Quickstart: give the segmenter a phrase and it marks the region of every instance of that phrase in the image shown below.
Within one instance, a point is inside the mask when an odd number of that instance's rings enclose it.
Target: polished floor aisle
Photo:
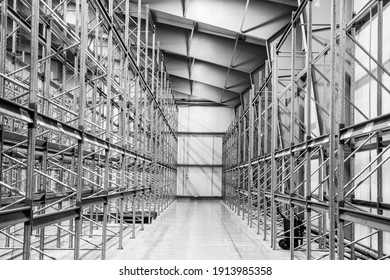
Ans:
[[[175,202],[150,225],[146,225],[144,231],[137,231],[136,239],[129,239],[129,235],[125,237],[124,250],[119,250],[114,246],[107,251],[107,259],[116,260],[134,259],[141,260],[155,259],[181,260],[190,259],[199,260],[222,259],[242,259],[246,260],[257,259],[289,259],[289,252],[281,250],[272,250],[268,241],[263,241],[261,237],[234,213],[220,200],[194,200],[182,199]]]

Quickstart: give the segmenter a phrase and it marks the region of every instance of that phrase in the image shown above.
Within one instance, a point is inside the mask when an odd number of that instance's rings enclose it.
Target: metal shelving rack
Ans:
[[[53,259],[71,256],[75,259],[88,258],[88,252],[99,251],[102,259],[106,258],[108,240],[115,240],[119,249],[123,249],[123,239],[129,231],[131,238],[135,238],[136,228],[143,230],[145,222],[149,222],[167,208],[176,197],[177,112],[161,52],[155,38],[155,29],[147,6],[142,6],[141,0],[135,5],[129,1],[77,0],[5,0],[1,2],[0,79],[0,259]]]
[[[258,234],[263,235],[265,240],[270,240],[272,249],[281,250],[279,243],[283,238],[287,243],[291,258],[322,259],[387,259],[390,255],[388,247],[390,240],[389,195],[387,181],[388,176],[384,171],[385,164],[390,157],[389,149],[390,115],[385,113],[383,106],[384,95],[390,93],[386,82],[390,76],[390,72],[383,59],[383,39],[387,28],[383,23],[384,7],[389,1],[376,0],[368,1],[357,14],[352,14],[352,1],[332,0],[329,24],[317,26],[312,21],[313,1],[302,1],[278,43],[272,46],[271,62],[266,62],[261,78],[260,88],[250,90],[248,109],[240,109],[239,116],[229,128],[223,140],[223,164],[224,200],[229,207],[247,219],[249,226],[256,225]],[[355,70],[358,66],[376,85],[375,96],[377,103],[375,112],[367,115],[355,95]],[[377,51],[374,55],[360,43],[356,35],[366,25],[378,31],[376,39]],[[374,72],[357,57],[357,51],[363,54],[367,60],[377,68]],[[357,156],[363,153],[370,153],[369,162],[359,166]],[[298,48],[297,32],[303,29],[303,48]],[[363,199],[359,191],[374,193],[369,200]],[[328,30],[329,38],[317,36],[319,30]],[[282,217],[290,220],[287,229]],[[298,231],[304,225],[303,236],[299,236]],[[370,240],[369,245],[363,241]]]

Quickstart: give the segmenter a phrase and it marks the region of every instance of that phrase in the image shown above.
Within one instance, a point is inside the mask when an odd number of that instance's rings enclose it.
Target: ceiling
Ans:
[[[294,0],[142,0],[143,5],[148,4],[156,29],[156,40],[160,42],[160,48],[164,56],[165,65],[168,72],[174,95],[178,104],[189,104],[220,105],[233,107],[240,103],[240,94],[246,92],[251,86],[251,73],[260,67],[267,58],[267,42],[282,32],[290,20],[292,11],[296,10],[298,1]],[[138,0],[130,0],[135,4]]]

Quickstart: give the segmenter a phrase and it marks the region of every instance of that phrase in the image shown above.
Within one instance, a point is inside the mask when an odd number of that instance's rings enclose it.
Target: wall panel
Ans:
[[[222,138],[220,134],[226,131],[228,126],[233,119],[233,110],[229,108],[219,107],[202,107],[179,107],[179,129],[178,152],[178,171],[177,194],[180,196],[203,197],[208,197],[221,196],[222,174]]]

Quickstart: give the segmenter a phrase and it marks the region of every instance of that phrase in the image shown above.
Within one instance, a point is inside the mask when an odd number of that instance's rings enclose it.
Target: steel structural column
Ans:
[[[246,195],[245,192],[246,183],[245,185],[246,180],[245,173],[246,175],[246,169],[245,164],[248,156],[247,137],[247,122],[246,118],[249,113],[249,107],[247,112],[245,110],[242,118],[243,124],[242,138],[243,137],[242,143],[243,149],[242,147],[243,154],[242,161],[241,161],[243,165],[242,166],[243,173],[242,174],[243,178],[242,183],[242,198],[243,196],[242,203],[242,220],[246,219],[245,218],[245,208],[246,202],[245,204],[245,199],[246,197],[249,201],[249,191]],[[249,184],[248,183],[247,188],[249,188]],[[249,171],[249,167],[248,165],[248,169],[247,171]],[[249,214],[249,209],[247,209],[247,210]],[[249,178],[249,174],[248,172],[248,176]]]
[[[377,35],[378,36],[377,43],[377,60],[379,65],[383,65],[383,7],[383,0],[378,0],[377,9],[378,32]],[[377,173],[377,207],[376,211],[378,215],[383,215],[383,211],[379,206],[383,201],[383,167],[379,166]],[[381,116],[383,114],[382,109],[382,88],[383,86],[382,81],[383,71],[381,67],[377,67],[377,81],[378,79],[377,88],[377,116]],[[378,245],[378,259],[381,259],[384,255],[383,249],[384,245],[384,234],[382,230],[379,230],[377,239]],[[383,141],[382,133],[378,133],[376,141],[377,143],[377,155],[382,152],[382,139]],[[379,157],[377,164],[379,165],[382,161],[382,157]]]
[[[0,38],[0,73],[5,73],[6,59],[7,42],[8,20],[8,0],[3,0],[1,4],[1,15]],[[5,95],[5,80],[4,78],[0,76],[0,97],[4,97]],[[1,195],[1,191],[2,187],[0,185],[0,197]]]
[[[158,148],[157,146],[158,140],[157,142],[158,132],[157,134],[158,126],[158,113],[157,106],[152,101],[153,114],[152,112],[153,126],[152,132],[153,142],[152,141],[153,149],[153,167],[152,178],[153,184],[152,188],[153,198],[153,211],[156,212],[157,196],[157,174],[158,170],[157,163],[157,152]],[[151,87],[153,95],[155,96],[157,95],[157,91],[155,88],[158,80],[157,76],[158,70],[156,74],[156,39],[155,32],[153,32],[152,53],[152,68]]]
[[[252,226],[253,219],[252,216],[252,197],[253,177],[253,173],[252,160],[254,152],[253,153],[254,145],[254,131],[253,133],[254,125],[254,116],[253,118],[254,112],[254,106],[253,102],[254,92],[254,85],[252,85],[252,87],[249,91],[249,112],[248,110],[249,118],[249,122],[248,127],[249,133],[248,138],[249,136],[248,143],[249,147],[248,148],[248,156],[247,160],[248,166],[248,218],[247,223],[251,228]]]
[[[134,151],[139,152],[139,136],[140,104],[140,100],[142,92],[142,89],[140,85],[140,76],[137,72],[135,82],[135,95],[134,100],[135,106],[134,129],[134,134],[133,147]],[[141,0],[138,0],[137,13],[137,40],[136,45],[137,43],[136,54],[136,66],[140,68],[141,36],[141,4]],[[131,238],[134,239],[135,237],[136,221],[135,216],[136,218],[136,198],[137,197],[133,196],[132,201],[132,213],[133,217],[132,224],[132,233]],[[138,168],[139,161],[137,157],[134,162],[133,171],[133,188],[137,189],[139,184],[138,173]]]
[[[145,24],[145,46],[144,50],[145,54],[144,63],[144,78],[147,85],[148,83],[148,49],[149,27],[149,5],[146,5]],[[145,157],[147,154],[147,117],[147,94],[142,97],[143,112],[142,117],[143,115],[143,150]],[[145,206],[145,193],[141,197],[141,226],[140,230],[143,231],[144,229],[144,220],[145,212],[144,214]],[[146,185],[146,179],[145,175],[146,171],[146,161],[144,161],[142,171],[142,186],[145,187]]]
[[[349,117],[349,125],[353,123],[354,123],[355,115],[355,110],[350,110],[348,115],[346,115],[346,118]],[[350,96],[350,100],[354,100],[355,98],[355,84],[356,83],[352,82],[350,86],[351,95]],[[351,81],[356,81],[355,80],[355,64],[351,62],[351,69],[350,67],[351,75]],[[355,260],[356,259],[355,248],[355,244],[351,244],[353,245],[350,245],[351,251],[351,260]],[[352,240],[354,239],[355,235],[355,231],[354,226],[351,226],[351,232],[350,236]],[[356,33],[356,27],[352,27],[350,32],[352,37],[355,37]],[[349,170],[350,174],[354,174],[354,165],[350,163]],[[351,52],[355,54],[355,48],[356,48],[354,44],[352,44],[351,48]],[[350,160],[353,164],[354,159]]]
[[[278,55],[277,51],[276,46],[272,46],[273,61],[272,62],[272,96],[272,112],[271,141],[271,147],[270,145],[271,153],[271,246],[275,251],[276,247],[276,208],[275,193],[277,186],[277,166],[276,162],[275,153],[277,146],[277,125],[278,103]]]
[[[107,101],[106,108],[106,120],[105,124],[106,126],[105,137],[107,142],[111,142],[111,112],[112,88],[113,62],[113,26],[110,27],[108,31],[107,46],[108,50],[107,59],[107,74],[106,97]],[[102,238],[101,259],[104,260],[106,259],[106,253],[107,231],[108,201],[103,204],[103,215],[102,234]],[[104,183],[103,187],[104,193],[108,193],[110,182],[110,157],[111,155],[109,146],[105,150],[104,178]],[[108,1],[108,15],[111,22],[113,21],[113,1]]]
[[[48,150],[49,146],[47,137],[45,137],[44,140],[45,141],[43,149],[42,162],[42,171],[45,175],[47,172],[48,166],[47,162],[48,158]],[[41,187],[40,193],[43,193],[44,197],[43,203],[42,203],[41,207],[44,208],[40,211],[42,215],[43,214],[45,213],[45,209],[47,196],[47,179],[45,176],[41,176],[41,183],[42,189]],[[42,260],[44,259],[44,253],[43,253],[45,246],[45,227],[44,227],[39,230],[40,239],[39,244],[40,242],[40,251],[43,252],[39,254],[39,259]]]
[[[131,93],[128,87],[129,75],[129,71],[126,69],[129,64],[129,59],[127,55],[124,55],[123,62],[124,60],[125,70],[123,74],[123,86],[124,90],[122,100],[122,126],[123,124],[122,133],[122,146],[125,150],[127,148],[128,132],[126,128],[127,118],[129,117],[127,114],[127,103],[131,98]],[[123,236],[124,214],[124,203],[127,201],[123,198],[121,198],[119,204],[120,217],[119,226],[119,241],[118,248],[123,250]],[[125,44],[128,45],[129,43],[129,39],[130,9],[130,0],[125,0],[125,21],[124,36]],[[122,192],[127,188],[126,183],[127,157],[126,153],[124,153],[121,158],[121,181],[120,183],[121,187]]]
[[[1,4],[1,15],[0,13],[1,18],[0,25],[1,23],[0,30],[0,73],[4,73],[5,71],[6,54],[7,34],[7,20],[8,0],[4,0]],[[1,115],[0,122],[1,120],[0,127],[1,131],[0,132],[0,182],[3,181],[3,155],[4,133],[4,119]],[[0,97],[5,97],[5,79],[0,76]],[[2,205],[2,201],[3,187],[4,186],[0,185],[0,209]]]
[[[239,109],[239,113],[237,119],[237,126],[238,124],[237,131],[238,136],[237,149],[237,159],[238,157],[237,164],[237,169],[238,173],[237,178],[237,188],[236,192],[237,198],[237,215],[240,216],[241,204],[240,206],[241,200],[241,196],[239,190],[240,190],[241,182],[241,170],[240,166],[241,162],[241,151],[242,153],[241,144],[242,141],[241,136],[241,123],[240,119],[242,111],[243,111],[241,106]]]
[[[3,120],[1,120],[0,125],[0,182],[3,182],[4,178],[3,173],[3,159],[4,141],[4,125]],[[0,184],[0,208],[2,208],[2,188]]]
[[[336,218],[335,220],[336,210],[335,200],[336,192],[336,179],[334,171],[336,166],[336,159],[335,152],[337,148],[335,144],[336,138],[336,108],[337,84],[337,75],[338,75],[336,67],[338,50],[337,52],[337,16],[336,18],[337,10],[337,0],[331,0],[331,44],[330,48],[331,52],[330,86],[330,116],[329,123],[330,121],[329,144],[329,207],[329,257],[331,260],[335,260],[336,241],[335,243]]]
[[[32,3],[31,28],[31,58],[30,65],[32,65],[30,75],[30,81],[29,108],[33,110],[35,115],[34,116],[33,123],[28,124],[28,137],[27,168],[26,189],[25,204],[27,207],[31,207],[30,220],[25,222],[24,229],[23,255],[23,259],[30,260],[31,248],[31,241],[32,225],[31,225],[33,201],[32,200],[35,187],[34,169],[35,163],[35,153],[36,129],[37,122],[36,118],[37,108],[38,80],[38,68],[33,66],[38,64],[39,48],[39,39],[38,41],[39,33],[39,0],[33,0]]]
[[[311,65],[312,57],[312,1],[309,1],[306,9],[307,13],[306,34],[306,69],[307,67],[306,83],[305,113],[306,141],[309,141],[311,138],[311,115],[312,81],[312,69]],[[311,225],[312,221],[311,220],[312,215],[309,205],[311,198],[311,150],[307,144],[306,151],[305,180],[306,180],[305,197],[306,201],[307,201],[305,210],[306,212],[306,247],[307,245],[306,253],[306,257],[309,261],[311,258]]]
[[[345,223],[340,217],[340,207],[344,207],[344,177],[345,179],[344,171],[345,167],[344,162],[344,146],[345,142],[337,138],[339,147],[338,148],[338,163],[337,161],[338,168],[337,177],[335,181],[337,180],[338,191],[337,198],[337,203],[336,207],[337,219],[338,224],[337,227],[337,237],[338,259],[344,259],[344,240],[345,236],[344,231]],[[339,88],[338,103],[340,107],[338,119],[340,120],[340,129],[345,123],[345,100],[346,96],[345,65],[346,41],[346,1],[340,1],[340,37],[339,41],[340,49],[340,64],[339,73],[340,79]]]
[[[85,76],[86,72],[86,51],[88,42],[87,41],[87,31],[88,13],[89,9],[88,7],[87,0],[81,0],[81,9],[79,12],[79,22],[81,26],[81,33],[80,37],[81,41],[80,50],[80,59],[79,94],[79,103],[78,128],[82,131],[84,131],[84,115],[87,91],[86,90]],[[83,168],[84,146],[83,142],[84,138],[78,141],[77,169],[77,176],[76,187],[77,191],[76,198],[76,203],[80,208],[80,216],[75,219],[75,229],[74,252],[74,259],[76,260],[80,259],[80,241],[82,229],[82,219],[81,215],[83,210],[81,205],[82,203],[82,197],[83,175],[84,171]]]
[[[8,0],[3,0],[1,4],[1,12],[0,16],[1,18],[0,25],[1,23],[0,30],[0,73],[5,73],[6,58],[7,32],[7,26],[8,18],[7,20],[8,4]],[[4,120],[3,116],[0,116],[0,122],[1,120],[0,127],[1,131],[0,132],[0,182],[4,181],[3,180],[3,154],[4,132]],[[0,76],[0,97],[5,97],[5,79]],[[2,200],[3,188],[0,183],[0,209],[2,205]]]
[[[260,160],[257,164],[257,168],[258,172],[257,176],[258,180],[257,183],[257,234],[260,234],[261,226],[261,198],[265,199],[265,197],[263,197],[263,193],[261,189],[262,184],[261,183],[261,175],[262,164]],[[258,104],[257,109],[258,113],[258,117],[257,121],[258,125],[257,137],[258,141],[257,148],[257,155],[258,157],[262,156],[262,151],[261,153],[263,143],[262,138],[262,133],[263,133],[261,129],[262,121],[262,102],[263,94],[260,93],[258,97]],[[259,85],[262,85],[262,72],[260,72],[259,79]],[[265,177],[265,173],[263,176],[263,181]]]
[[[291,59],[291,87],[290,85],[291,99],[290,130],[290,187],[289,191],[290,199],[289,209],[290,231],[289,233],[290,237],[290,259],[293,260],[294,258],[294,250],[295,238],[294,234],[295,232],[294,228],[295,214],[294,205],[292,201],[294,194],[294,190],[296,185],[295,164],[295,156],[292,147],[294,146],[295,132],[295,109],[296,111],[295,100],[296,87],[295,80],[296,56],[296,24],[294,21],[294,14],[293,12],[291,22]]]
[[[268,213],[267,192],[268,186],[268,182],[273,179],[269,176],[271,172],[268,170],[268,166],[267,161],[266,157],[264,156],[270,154],[270,149],[269,140],[271,135],[269,135],[269,113],[270,99],[269,82],[266,83],[264,95],[265,100],[264,109],[265,107],[264,117],[264,154],[263,164],[264,168],[263,172],[264,172],[263,195],[263,209],[264,223],[263,227],[264,231],[264,236],[263,240],[267,240],[268,224],[267,225]],[[265,62],[266,76],[267,78],[270,70],[267,61]],[[271,97],[272,99],[273,86],[271,83]],[[274,82],[272,79],[272,83]]]
[[[49,102],[51,87],[50,83],[51,79],[51,70],[52,66],[51,59],[47,59],[51,54],[52,36],[52,22],[50,19],[46,25],[43,29],[46,39],[46,45],[44,46],[46,59],[45,61],[44,79],[43,94],[44,99],[43,110],[42,112],[47,115],[50,115],[49,108]],[[48,137],[44,137],[45,144],[44,145],[42,160],[42,172],[47,175],[48,169],[48,157],[49,141]],[[39,192],[43,193],[45,198],[41,207],[45,208],[46,204],[47,190],[47,185],[48,181],[45,176],[41,176],[41,182],[43,189]],[[46,229],[44,227],[40,229],[40,249],[43,253],[45,245],[45,233]],[[47,3],[46,13],[51,17],[52,0],[48,0]],[[39,259],[42,260],[44,259],[44,253],[39,254]],[[43,211],[40,211],[42,215],[46,212],[43,208]]]

